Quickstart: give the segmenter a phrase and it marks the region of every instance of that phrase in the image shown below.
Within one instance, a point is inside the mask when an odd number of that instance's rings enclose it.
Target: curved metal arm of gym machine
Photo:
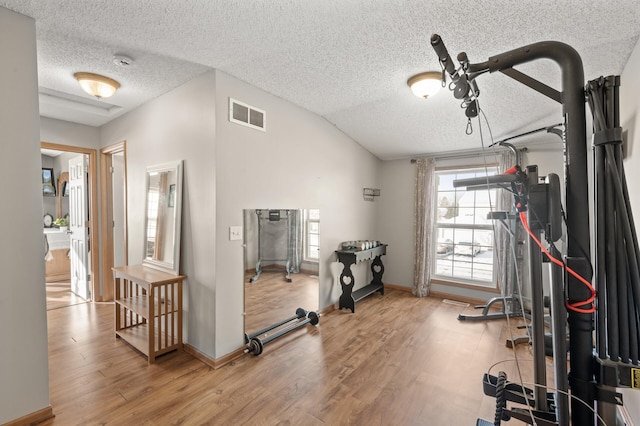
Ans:
[[[567,256],[588,259],[590,255],[590,231],[588,215],[583,214],[588,210],[589,193],[588,189],[586,127],[585,108],[584,75],[582,61],[576,50],[564,43],[552,41],[545,41],[532,44],[490,57],[486,63],[478,64],[479,67],[487,67],[490,72],[502,71],[517,65],[540,59],[549,59],[557,63],[561,68],[563,114],[565,118],[565,134],[567,151],[566,160],[566,207],[568,234],[572,235],[574,240],[568,242]],[[579,285],[569,291],[577,301],[585,294],[585,290]],[[590,315],[585,315],[584,321],[590,321]],[[472,70],[474,66],[470,65],[468,69]],[[585,344],[584,351],[588,352]]]
[[[584,87],[584,72],[581,58],[575,49],[564,43],[553,41],[544,41],[524,46],[504,53],[492,56],[485,62],[465,65],[467,78],[472,78],[484,72],[494,72],[508,69],[518,65],[540,59],[549,59],[557,63],[561,70],[563,112],[565,119],[565,134],[567,151],[566,172],[566,208],[568,233],[574,236],[574,243],[568,243],[567,252],[568,257],[590,257],[590,232],[588,215],[583,215],[584,211],[588,211],[587,160],[586,128]],[[455,83],[460,78],[439,34],[432,34],[431,44],[440,61]],[[580,298],[581,289],[576,288],[576,297]]]
[[[503,146],[506,147],[511,150],[514,155],[515,159],[515,165],[520,166],[521,166],[521,160],[520,151],[512,144],[511,143],[502,141],[498,143],[499,146]]]
[[[453,185],[454,188],[465,187],[469,190],[478,189],[484,189],[498,187],[502,188],[505,184],[509,184],[520,179],[519,175],[513,174],[498,174],[500,175],[485,176],[473,178],[454,180]]]

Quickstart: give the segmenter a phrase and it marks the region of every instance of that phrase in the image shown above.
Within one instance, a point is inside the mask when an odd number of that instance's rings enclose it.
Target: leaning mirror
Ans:
[[[320,218],[318,209],[246,209],[243,213],[245,258],[244,263],[245,325],[245,338],[249,338],[270,332],[273,326],[288,318],[296,318],[298,307],[308,311],[317,311],[319,303],[319,246]]]
[[[143,265],[179,275],[181,218],[182,182],[182,161],[178,161],[146,167],[146,203],[144,251]]]

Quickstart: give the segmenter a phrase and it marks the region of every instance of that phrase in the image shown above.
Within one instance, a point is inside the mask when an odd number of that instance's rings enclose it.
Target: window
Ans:
[[[319,259],[319,209],[309,209],[304,211],[305,213],[305,243],[304,256],[305,260],[317,262]]]
[[[494,259],[493,223],[487,216],[497,199],[497,189],[468,190],[453,187],[453,180],[480,177],[495,174],[496,170],[492,167],[488,171],[483,167],[436,171],[436,209],[434,228],[434,248],[433,277],[475,286],[495,288],[493,267]]]

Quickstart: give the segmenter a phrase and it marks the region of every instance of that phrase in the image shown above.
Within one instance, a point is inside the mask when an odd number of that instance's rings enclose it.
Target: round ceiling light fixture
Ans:
[[[415,96],[426,99],[431,96],[432,96],[438,92],[442,86],[442,73],[437,71],[428,71],[413,76],[408,79],[407,84],[411,89]]]
[[[102,98],[107,98],[113,95],[120,86],[118,82],[110,78],[97,74],[86,72],[76,72],[74,76],[84,91],[90,95],[99,99]]]

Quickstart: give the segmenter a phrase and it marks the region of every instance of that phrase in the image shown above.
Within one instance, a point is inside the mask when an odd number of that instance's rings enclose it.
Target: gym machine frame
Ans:
[[[514,197],[514,204],[524,228],[529,232],[529,267],[532,298],[530,333],[533,353],[533,369],[536,388],[530,389],[519,386],[515,388],[508,383],[504,372],[497,378],[485,374],[483,382],[485,393],[496,398],[499,408],[495,424],[499,424],[504,413],[507,419],[511,417],[527,422],[533,417],[538,425],[568,424],[568,402],[566,394],[568,387],[566,364],[562,362],[554,363],[554,370],[556,381],[556,388],[562,392],[555,395],[546,391],[545,333],[542,276],[543,253],[533,244],[533,238],[540,242],[542,231],[551,248],[552,256],[556,259],[561,256],[553,244],[562,237],[561,193],[559,177],[555,174],[550,174],[544,183],[540,183],[537,166],[526,166],[526,172],[521,170],[520,165],[515,165],[512,172],[494,176],[457,180],[453,182],[454,187],[466,187],[470,189],[478,189],[490,187],[505,188],[510,187]],[[566,328],[561,318],[566,318],[566,311],[563,304],[561,269],[554,265],[551,287],[552,312],[559,312],[556,317],[552,316],[552,320],[554,353],[566,353]],[[530,413],[528,409],[515,408],[506,410],[506,401],[518,402],[533,407]],[[488,425],[487,421],[479,420],[477,425]],[[558,423],[549,421],[554,415]],[[560,289],[559,297],[556,289]]]
[[[615,309],[608,305],[618,289],[609,290],[602,281],[616,287],[616,278],[611,276],[609,270],[615,270],[616,262],[603,260],[605,225],[607,211],[603,211],[606,184],[597,176],[606,168],[615,176],[608,189],[617,193],[609,197],[624,229],[616,235],[622,237],[613,247],[615,252],[627,255],[627,260],[618,258],[623,270],[619,285],[626,286],[625,278],[629,279],[633,298],[628,298],[629,310],[634,309],[629,328],[637,325],[640,302],[640,273],[637,262],[639,252],[632,215],[627,203],[628,196],[621,166],[621,132],[617,107],[617,85],[610,82],[606,90],[605,113],[593,109],[603,108],[590,98],[594,119],[596,154],[596,196],[595,215],[597,223],[596,236],[596,279],[599,293],[597,335],[598,355],[594,355],[592,339],[594,314],[586,306],[592,298],[591,290],[573,275],[567,274],[559,267],[552,268],[552,323],[557,380],[570,384],[572,396],[570,416],[566,399],[556,393],[555,414],[548,409],[555,402],[547,397],[545,386],[536,387],[534,396],[515,383],[507,383],[504,376],[484,376],[485,393],[496,397],[497,405],[495,424],[499,425],[506,400],[535,406],[536,418],[522,421],[548,425],[569,425],[569,416],[574,425],[586,425],[595,423],[594,406],[598,400],[598,413],[607,424],[615,424],[615,404],[622,404],[621,395],[615,392],[615,386],[629,386],[634,374],[640,375],[637,365],[637,353],[624,363],[606,352],[612,341],[622,344],[619,338],[609,336],[617,333],[617,329],[604,331],[600,328],[610,321],[607,316]],[[477,97],[479,93],[475,78],[485,73],[500,72],[561,104],[565,131],[563,137],[565,153],[565,214],[567,233],[565,265],[588,282],[592,282],[589,212],[584,76],[581,58],[573,48],[563,43],[550,41],[536,43],[493,56],[483,63],[471,64],[465,52],[458,54],[460,68],[456,69],[439,35],[431,36],[431,43],[445,72],[451,77],[455,99],[460,99],[469,120],[478,114]],[[541,59],[550,59],[560,66],[562,90],[558,91],[513,68],[514,66]],[[566,317],[569,327],[570,374],[560,377],[559,365],[564,365],[565,356],[562,351]],[[533,296],[533,323],[542,321],[540,296]],[[534,346],[534,362],[538,364],[545,359]],[[537,170],[530,170],[529,183],[537,184]],[[538,380],[543,373],[534,370],[536,384],[546,382]],[[557,258],[561,254],[551,245],[551,255]],[[602,276],[605,263],[609,263],[606,280]],[[573,307],[563,316],[564,305]],[[538,329],[533,331],[534,340],[540,337]],[[541,256],[540,250],[530,250],[538,252],[532,256]],[[477,424],[491,424],[479,419]],[[557,285],[553,282],[562,282],[565,286]],[[637,333],[637,328],[629,331]]]

